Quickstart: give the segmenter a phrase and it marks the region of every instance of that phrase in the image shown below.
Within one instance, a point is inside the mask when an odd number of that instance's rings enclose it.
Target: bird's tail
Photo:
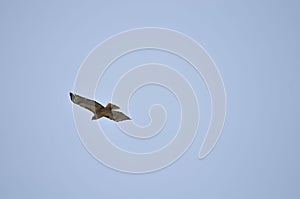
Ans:
[[[116,105],[109,103],[106,105],[106,108],[113,110],[114,109],[120,109],[120,107]]]

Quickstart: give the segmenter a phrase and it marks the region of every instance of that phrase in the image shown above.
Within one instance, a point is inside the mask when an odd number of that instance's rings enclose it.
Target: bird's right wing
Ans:
[[[112,111],[112,117],[114,118],[109,118],[117,122],[125,120],[130,120],[132,119],[128,117],[128,116],[121,112],[117,111]]]
[[[89,110],[95,114],[97,111],[105,107],[102,106],[102,105],[95,101],[78,95],[74,94],[70,92],[70,97],[73,103],[78,105]]]

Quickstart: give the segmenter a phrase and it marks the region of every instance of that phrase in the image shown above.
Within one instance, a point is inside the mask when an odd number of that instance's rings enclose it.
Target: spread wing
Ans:
[[[98,111],[104,108],[102,105],[95,101],[78,95],[74,94],[70,92],[70,97],[73,103],[78,105],[89,110],[95,114]]]
[[[132,119],[128,117],[128,116],[121,112],[117,111],[112,111],[112,118],[109,118],[117,122],[125,120],[130,120]]]

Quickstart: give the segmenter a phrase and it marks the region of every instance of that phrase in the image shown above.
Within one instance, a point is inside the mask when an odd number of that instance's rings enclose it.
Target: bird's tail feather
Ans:
[[[109,108],[113,110],[114,109],[120,109],[120,107],[111,103],[108,103],[106,106],[106,108]]]

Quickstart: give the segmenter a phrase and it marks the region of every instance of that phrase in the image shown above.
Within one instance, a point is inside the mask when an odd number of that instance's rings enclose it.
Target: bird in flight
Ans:
[[[109,103],[105,107],[99,103],[93,100],[74,94],[70,92],[69,94],[70,94],[71,101],[75,104],[87,109],[93,113],[94,115],[92,118],[92,120],[96,120],[102,118],[102,117],[106,117],[117,122],[125,120],[131,120],[131,118],[130,118],[123,113],[118,111],[115,111],[115,109],[120,109],[118,106],[113,104]]]

